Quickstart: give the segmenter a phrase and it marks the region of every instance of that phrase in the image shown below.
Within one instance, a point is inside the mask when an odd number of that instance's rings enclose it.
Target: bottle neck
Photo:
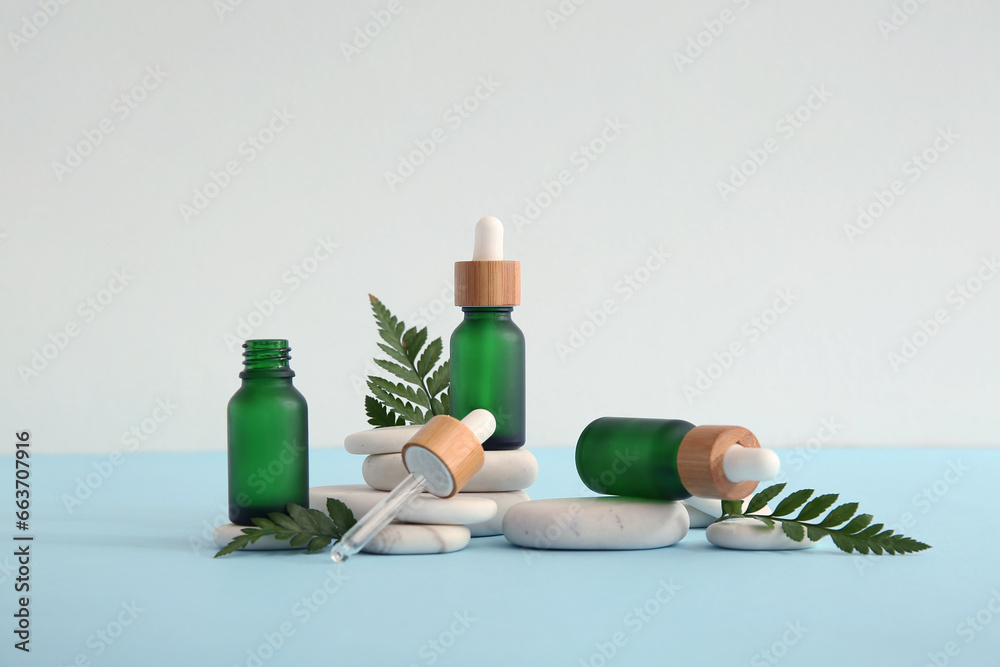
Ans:
[[[482,320],[505,321],[511,321],[512,306],[462,306],[465,320]]]
[[[289,367],[290,351],[287,339],[262,339],[260,340],[248,340],[243,344],[244,369],[240,374],[240,378],[251,379],[271,378],[278,379],[289,379],[295,376],[295,372]]]
[[[270,374],[265,371],[244,371],[240,373],[243,387],[249,385],[256,387],[269,387],[292,386],[294,373],[288,376],[281,376]]]

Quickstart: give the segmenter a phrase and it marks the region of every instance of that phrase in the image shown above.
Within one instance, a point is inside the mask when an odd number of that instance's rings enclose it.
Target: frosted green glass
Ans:
[[[506,450],[519,448],[525,444],[525,342],[524,335],[511,318],[512,306],[497,307],[463,307],[464,320],[454,331],[450,340],[450,396],[452,417],[462,419],[475,409],[483,408],[490,411],[497,420],[496,432],[483,444],[484,450]]]
[[[253,517],[266,517],[269,512],[284,512],[287,502],[308,506],[308,425],[306,400],[291,382],[295,374],[288,364],[290,349],[286,340],[248,340],[244,345],[244,369],[240,374],[242,385],[228,403],[228,470],[229,516],[232,523],[251,526]]]
[[[682,486],[677,467],[677,454],[681,441],[694,425],[682,420],[603,417],[594,421],[585,428],[579,438],[576,449],[576,464],[581,480],[596,493],[657,499],[678,500],[692,496]]]

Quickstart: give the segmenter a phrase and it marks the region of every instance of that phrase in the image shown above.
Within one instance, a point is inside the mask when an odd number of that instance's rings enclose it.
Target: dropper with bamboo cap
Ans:
[[[504,260],[503,241],[503,227],[500,220],[492,216],[488,216],[479,220],[475,229],[474,248],[472,261],[455,261],[455,306],[467,307],[514,306],[520,305],[520,265],[518,261]]]
[[[402,452],[403,462],[410,474],[355,524],[331,549],[331,558],[337,563],[343,562],[359,551],[387,525],[413,499],[425,491],[442,498],[449,498],[455,495],[483,465],[485,458],[481,443],[492,435],[497,423],[489,411],[477,408],[460,421],[447,415],[433,416],[405,445]]]
[[[520,304],[520,262],[504,259],[502,223],[496,217],[488,216],[479,220],[475,228],[475,240],[472,260],[455,262],[455,305],[462,307],[464,318],[450,338],[450,409],[452,417],[461,418],[476,408],[487,409],[497,417],[498,423],[495,433],[483,446],[485,450],[511,450],[523,446],[526,440],[525,349],[524,335],[512,319],[513,307]]]

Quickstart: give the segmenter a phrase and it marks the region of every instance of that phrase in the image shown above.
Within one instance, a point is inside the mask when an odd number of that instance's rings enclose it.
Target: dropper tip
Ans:
[[[475,241],[473,257],[473,261],[498,261],[503,260],[503,225],[497,217],[487,216],[480,219],[477,223],[475,231]]]
[[[460,421],[472,431],[476,438],[480,443],[484,442],[494,434],[496,427],[496,420],[492,413],[485,409],[480,408],[472,411],[464,418]]]
[[[735,443],[725,452],[723,459],[723,472],[730,481],[736,483],[744,481],[766,481],[774,478],[780,472],[780,459],[774,451],[762,448],[749,448]]]

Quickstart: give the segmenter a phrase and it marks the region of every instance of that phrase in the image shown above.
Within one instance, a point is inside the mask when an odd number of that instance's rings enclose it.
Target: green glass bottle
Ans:
[[[284,512],[287,502],[308,506],[308,425],[306,400],[291,382],[296,373],[289,367],[290,351],[287,339],[247,340],[244,345],[244,369],[240,374],[242,385],[228,403],[228,485],[230,521],[239,525],[252,525],[251,518],[266,517],[269,512]]]
[[[576,466],[581,479],[593,491],[604,494],[675,500],[689,497],[681,482],[677,467],[677,455],[680,444],[684,437],[695,425],[682,420],[645,419],[604,417],[591,422],[580,435],[576,450]]]
[[[520,304],[520,262],[503,260],[503,226],[495,217],[485,217],[476,224],[473,261],[455,262],[455,304],[462,307],[464,319],[452,334],[450,341],[450,413],[454,418],[463,419],[474,409],[486,409],[494,415],[497,423],[495,433],[483,443],[484,450],[507,450],[519,448],[525,444],[525,337],[511,318],[512,307]]]
[[[668,500],[681,500],[692,496],[732,500],[744,498],[752,493],[759,480],[772,479],[778,472],[781,463],[773,451],[761,448],[757,439],[749,430],[738,426],[697,426],[682,420],[603,417],[590,423],[580,435],[576,449],[576,464],[581,480],[596,493]]]
[[[454,331],[450,339],[451,415],[461,419],[477,408],[489,410],[497,420],[495,434],[483,443],[485,450],[517,449],[525,444],[525,336],[511,318],[512,306],[498,307],[463,307],[464,320]]]

